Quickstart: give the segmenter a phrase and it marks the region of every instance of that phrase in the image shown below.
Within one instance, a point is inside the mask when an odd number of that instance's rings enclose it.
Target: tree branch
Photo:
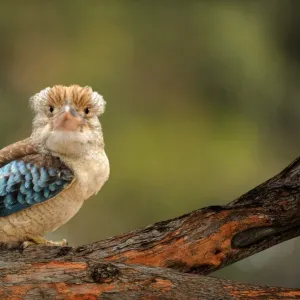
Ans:
[[[128,299],[184,299],[219,300],[272,299],[294,299],[300,297],[300,290],[270,287],[263,287],[252,285],[237,284],[230,281],[220,279],[181,273],[168,269],[110,263],[100,263],[90,260],[79,262],[62,263],[54,262],[14,265],[1,268],[2,283],[0,287],[0,299],[28,299],[32,300],[49,299],[68,299],[85,299],[94,300],[98,299],[113,300],[120,299],[124,300]]]
[[[300,160],[299,158],[279,174],[226,206],[213,206],[201,209],[171,220],[165,221],[93,244],[80,247],[74,249],[70,247],[29,247],[22,252],[16,251],[1,251],[0,266],[10,266],[16,263],[21,264],[52,263],[56,266],[60,264],[68,266],[69,262],[80,262],[84,259],[103,263],[114,262],[125,264],[138,264],[146,266],[170,268],[179,271],[188,273],[207,274],[239,260],[296,236],[300,235]],[[171,274],[172,270],[165,270],[166,274]],[[183,280],[187,275],[181,274]]]
[[[170,268],[185,272],[201,274],[207,274],[279,243],[299,235],[300,231],[300,159],[297,159],[294,163],[279,174],[226,206],[213,206],[197,210],[177,218],[157,223],[153,225],[102,241],[72,249],[68,247],[64,260],[75,257],[82,257],[106,261],[114,261],[129,264],[140,264],[144,265]],[[49,247],[40,252],[40,248],[30,248],[30,254],[25,250],[27,260],[32,256],[41,258],[57,258],[57,249]],[[13,259],[20,260],[25,255],[15,253]],[[2,253],[2,258],[10,254]]]

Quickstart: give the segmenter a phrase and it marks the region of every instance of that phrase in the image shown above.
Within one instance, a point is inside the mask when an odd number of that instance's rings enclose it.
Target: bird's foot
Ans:
[[[61,241],[51,241],[47,240],[40,236],[29,236],[27,240],[22,243],[22,248],[24,249],[28,247],[28,246],[35,245],[55,246],[67,246],[68,244],[67,240],[65,239],[64,239]]]
[[[68,246],[68,243],[66,239],[61,240],[63,241],[51,241],[47,240],[47,244],[45,245],[56,246]]]

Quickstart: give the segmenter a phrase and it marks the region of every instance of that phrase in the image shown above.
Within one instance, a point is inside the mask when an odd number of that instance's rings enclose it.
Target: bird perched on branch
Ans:
[[[34,117],[32,133],[30,137],[0,150],[0,243],[10,247],[21,244],[25,247],[31,243],[53,245],[63,245],[67,241],[57,242],[47,241],[42,237],[45,233],[54,231],[65,223],[76,214],[86,199],[99,191],[109,176],[109,162],[104,149],[104,143],[102,129],[98,117],[104,112],[105,104],[103,97],[89,87],[71,86],[62,86],[58,85],[51,88],[46,88],[32,97],[30,103],[35,115]]]

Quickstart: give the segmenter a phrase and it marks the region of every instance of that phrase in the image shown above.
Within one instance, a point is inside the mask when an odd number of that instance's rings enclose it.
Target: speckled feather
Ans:
[[[6,147],[0,150],[0,167],[1,167],[7,163],[18,158],[24,157],[24,156],[32,154],[36,154],[38,153],[36,148],[32,143],[30,138],[27,138],[27,139],[17,142]]]
[[[74,178],[73,172],[63,164],[60,160],[55,157],[37,154],[38,155],[30,155],[18,160],[13,161],[0,168],[0,217],[4,217],[37,204],[44,202],[56,196],[68,186]]]

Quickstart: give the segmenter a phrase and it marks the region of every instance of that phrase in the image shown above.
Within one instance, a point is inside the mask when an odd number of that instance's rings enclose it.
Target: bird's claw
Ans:
[[[58,246],[68,246],[68,243],[66,239],[61,240],[63,241],[47,241],[47,244],[45,245]]]
[[[39,236],[30,236],[27,240],[22,243],[21,248],[24,249],[30,246],[35,245],[55,246],[67,246],[68,244],[67,240],[65,239],[64,239],[61,241],[50,241],[43,238]]]

